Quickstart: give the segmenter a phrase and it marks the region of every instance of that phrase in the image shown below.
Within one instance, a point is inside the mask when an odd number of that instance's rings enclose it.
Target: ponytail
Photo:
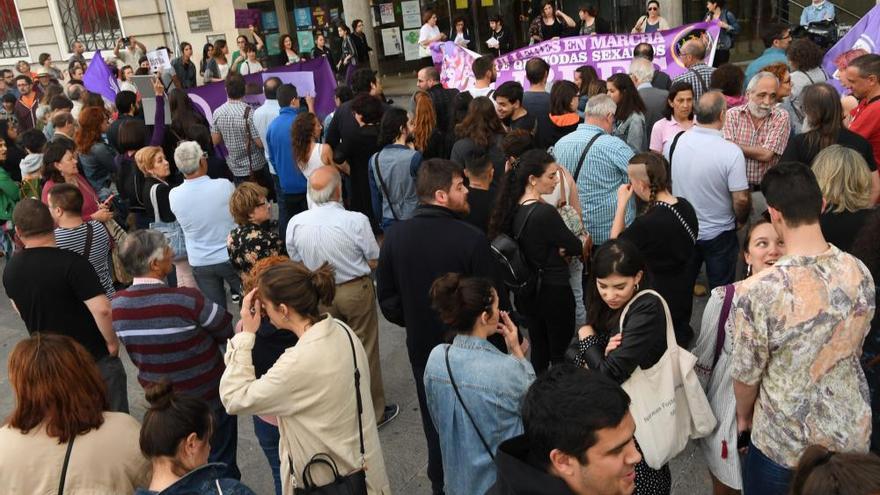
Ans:
[[[515,159],[510,169],[505,175],[490,218],[488,233],[488,238],[493,239],[502,233],[511,233],[513,220],[515,215],[517,203],[524,193],[530,177],[539,177],[545,173],[549,165],[555,162],[554,157],[545,151],[537,148],[526,152],[519,157]]]

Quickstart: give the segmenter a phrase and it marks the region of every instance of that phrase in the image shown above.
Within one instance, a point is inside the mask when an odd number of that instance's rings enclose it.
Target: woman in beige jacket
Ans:
[[[328,304],[333,300],[335,288],[332,268],[327,263],[313,272],[298,263],[286,262],[271,267],[262,274],[257,287],[244,298],[241,312],[243,331],[230,340],[226,354],[226,369],[220,383],[221,400],[230,414],[272,415],[278,417],[280,436],[279,450],[283,495],[291,495],[295,486],[303,487],[302,468],[317,454],[327,454],[332,458],[343,477],[365,468],[368,494],[391,494],[378,435],[371,399],[369,369],[366,355],[359,340],[345,324],[319,312],[319,303]],[[299,339],[296,345],[287,349],[267,373],[256,379],[252,362],[252,351],[257,330],[264,311],[275,327],[295,333]],[[352,357],[352,346],[360,374],[360,394],[362,402],[361,420],[366,455],[361,456],[357,398]],[[319,487],[333,480],[329,469],[321,465],[311,468],[311,477]],[[290,467],[292,461],[294,473],[292,477]]]

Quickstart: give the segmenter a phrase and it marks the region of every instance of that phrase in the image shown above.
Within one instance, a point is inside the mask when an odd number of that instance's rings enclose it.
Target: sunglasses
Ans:
[[[657,7],[648,7],[647,11],[656,11],[660,9]]]

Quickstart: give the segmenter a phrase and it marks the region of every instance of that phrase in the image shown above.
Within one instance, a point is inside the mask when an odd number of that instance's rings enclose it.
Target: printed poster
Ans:
[[[168,70],[172,69],[168,53],[165,49],[160,50],[148,51],[146,55],[150,65],[151,72],[155,73],[161,70]]]
[[[402,45],[400,37],[400,32],[398,27],[382,28],[382,37],[384,49],[384,54],[387,56],[399,55],[402,51]]]
[[[392,24],[395,22],[395,18],[394,11],[392,3],[381,3],[380,6],[381,24]]]
[[[235,21],[235,28],[240,29],[245,29],[252,25],[256,27],[259,23],[261,11],[257,9],[234,9]]]
[[[310,8],[306,7],[304,8],[298,8],[294,10],[295,21],[296,27],[310,27],[312,24],[311,13]]]
[[[297,38],[299,49],[299,54],[310,53],[315,46],[313,33],[309,30],[301,30],[297,32]]]
[[[419,46],[418,42],[420,33],[420,29],[404,30],[403,33],[403,47],[404,57],[406,61],[417,60],[420,58]]]
[[[279,39],[280,41],[280,33],[273,33],[265,35],[265,45],[269,56],[280,55]]]
[[[322,26],[326,24],[326,16],[325,12],[323,8],[319,6],[320,7],[312,7],[312,15],[317,26]]]
[[[274,12],[261,12],[262,29],[266,31],[277,30],[279,26],[278,21],[277,13],[273,11]]]
[[[401,1],[401,6],[403,21],[403,29],[409,29],[420,28],[421,24],[421,14],[418,0]]]

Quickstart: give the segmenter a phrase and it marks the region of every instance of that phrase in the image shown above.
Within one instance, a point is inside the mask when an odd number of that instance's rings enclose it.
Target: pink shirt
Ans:
[[[661,154],[664,152],[664,147],[668,140],[672,139],[675,135],[692,127],[693,123],[689,126],[685,127],[673,118],[668,120],[664,118],[657,121],[654,125],[651,134],[649,149]]]
[[[98,211],[99,207],[97,194],[87,180],[78,173],[76,177],[78,187],[83,196],[83,200],[82,217],[83,221],[87,221],[91,220],[92,215]],[[48,205],[48,195],[50,190],[56,183],[51,180],[47,180],[43,187],[41,198],[42,202]]]

